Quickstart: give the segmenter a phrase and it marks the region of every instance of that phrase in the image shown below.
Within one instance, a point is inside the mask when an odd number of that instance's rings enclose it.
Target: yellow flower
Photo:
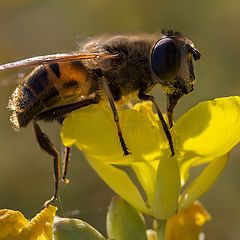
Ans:
[[[193,204],[183,211],[180,212],[167,221],[165,239],[168,240],[199,240],[202,228],[206,222],[210,220],[212,218],[209,214],[203,207],[199,202],[194,202]]]
[[[79,219],[54,217],[57,209],[53,206],[48,206],[50,207],[45,208],[30,221],[29,221],[18,211],[11,210],[7,209],[0,209],[0,240],[65,240],[86,239],[91,240],[106,240],[97,230],[87,223]]]
[[[168,219],[178,211],[186,209],[197,199],[211,187],[224,168],[228,160],[228,152],[240,141],[240,97],[229,97],[203,102],[194,107],[177,120],[171,131],[176,154],[172,157],[168,147],[168,143],[157,116],[153,113],[151,104],[144,102],[131,109],[119,111],[120,123],[126,143],[133,155],[123,156],[110,108],[96,105],[89,106],[74,112],[64,121],[61,137],[66,146],[76,145],[85,155],[90,165],[111,188],[123,198],[142,212],[153,216],[159,219]],[[189,184],[189,169],[200,165],[204,166],[203,171]],[[146,196],[145,200],[132,178],[123,170],[127,167],[132,169]],[[182,187],[188,185],[182,193]]]
[[[22,213],[13,210],[3,209],[0,210],[0,240],[52,240],[52,225],[54,216],[56,211],[56,207],[50,206],[44,209],[38,214],[30,221],[25,218]]]

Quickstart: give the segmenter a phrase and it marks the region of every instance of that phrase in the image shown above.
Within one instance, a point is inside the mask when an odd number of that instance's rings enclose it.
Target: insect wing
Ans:
[[[0,66],[0,71],[3,70],[12,69],[22,67],[31,67],[40,65],[45,64],[55,63],[73,61],[81,60],[86,59],[104,59],[113,58],[117,57],[117,55],[106,53],[78,53],[74,52],[76,53],[66,53],[56,54],[41,56],[33,57],[14,62],[8,63],[1,65]]]

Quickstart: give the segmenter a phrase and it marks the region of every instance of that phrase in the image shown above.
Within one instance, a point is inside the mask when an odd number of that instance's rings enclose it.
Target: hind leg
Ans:
[[[53,157],[54,178],[54,192],[52,197],[44,203],[45,208],[46,207],[54,201],[57,197],[59,185],[60,167],[60,157],[58,151],[57,151],[47,135],[43,132],[35,120],[33,120],[33,125],[35,133],[38,143],[42,150],[46,151],[49,154]]]
[[[50,109],[40,113],[34,117],[33,124],[34,129],[35,133],[38,143],[42,150],[43,150],[53,157],[54,177],[54,184],[55,182],[54,193],[52,197],[52,198],[45,202],[44,206],[48,206],[50,204],[55,200],[56,200],[58,192],[60,175],[60,156],[58,151],[57,151],[47,135],[43,132],[37,123],[37,121],[42,120],[57,120],[61,122],[62,121],[58,119],[63,119],[65,115],[79,108],[87,106],[91,104],[95,104],[99,102],[99,98],[98,96],[94,96],[92,97],[87,97],[81,101],[74,103]],[[64,164],[63,176],[63,180],[67,181],[66,177],[70,154],[70,147],[66,147],[65,149]]]

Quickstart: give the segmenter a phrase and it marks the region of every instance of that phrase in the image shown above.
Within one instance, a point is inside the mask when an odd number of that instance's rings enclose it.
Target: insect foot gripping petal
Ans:
[[[172,156],[176,155],[175,154],[173,143],[172,137],[167,124],[162,114],[160,109],[155,100],[153,96],[145,94],[143,91],[139,91],[139,93],[138,95],[140,100],[149,101],[151,101],[153,104],[157,112],[159,118],[162,124],[162,126],[168,141]]]
[[[172,138],[171,134],[169,130],[169,128],[159,108],[155,101],[155,99],[153,102],[154,106],[156,109],[160,120],[162,124],[163,129],[168,140],[169,146],[171,151],[171,155],[174,156],[175,154],[175,152]]]
[[[48,200],[44,202],[43,207],[46,208],[50,205],[54,203],[53,202],[58,198],[55,196],[54,196]]]

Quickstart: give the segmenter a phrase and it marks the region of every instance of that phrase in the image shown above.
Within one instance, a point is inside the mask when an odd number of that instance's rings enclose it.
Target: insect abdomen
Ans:
[[[12,95],[9,101],[9,107],[13,112],[11,119],[10,119],[15,129],[26,126],[37,114],[45,110],[59,106],[65,105],[79,101],[80,96],[87,96],[97,90],[97,83],[93,78],[89,78],[86,68],[79,62],[67,62],[59,64],[57,63],[47,65],[43,65],[35,69],[28,75],[26,77],[23,84],[18,85],[18,86]]]
[[[20,127],[25,127],[34,117],[36,115],[45,109],[49,106],[58,101],[59,95],[57,90],[52,83],[51,78],[48,71],[45,66],[40,66],[27,76],[26,77],[24,83],[17,86],[11,97],[9,101],[9,108],[13,111],[12,115],[10,119],[15,129],[17,129]]]
[[[14,129],[16,129],[16,130],[20,127],[24,127],[33,119],[34,115],[44,109],[44,106],[31,91],[28,87],[23,84],[18,86],[13,93],[9,101],[8,107],[13,111],[12,116],[11,114],[10,120],[13,125]]]

